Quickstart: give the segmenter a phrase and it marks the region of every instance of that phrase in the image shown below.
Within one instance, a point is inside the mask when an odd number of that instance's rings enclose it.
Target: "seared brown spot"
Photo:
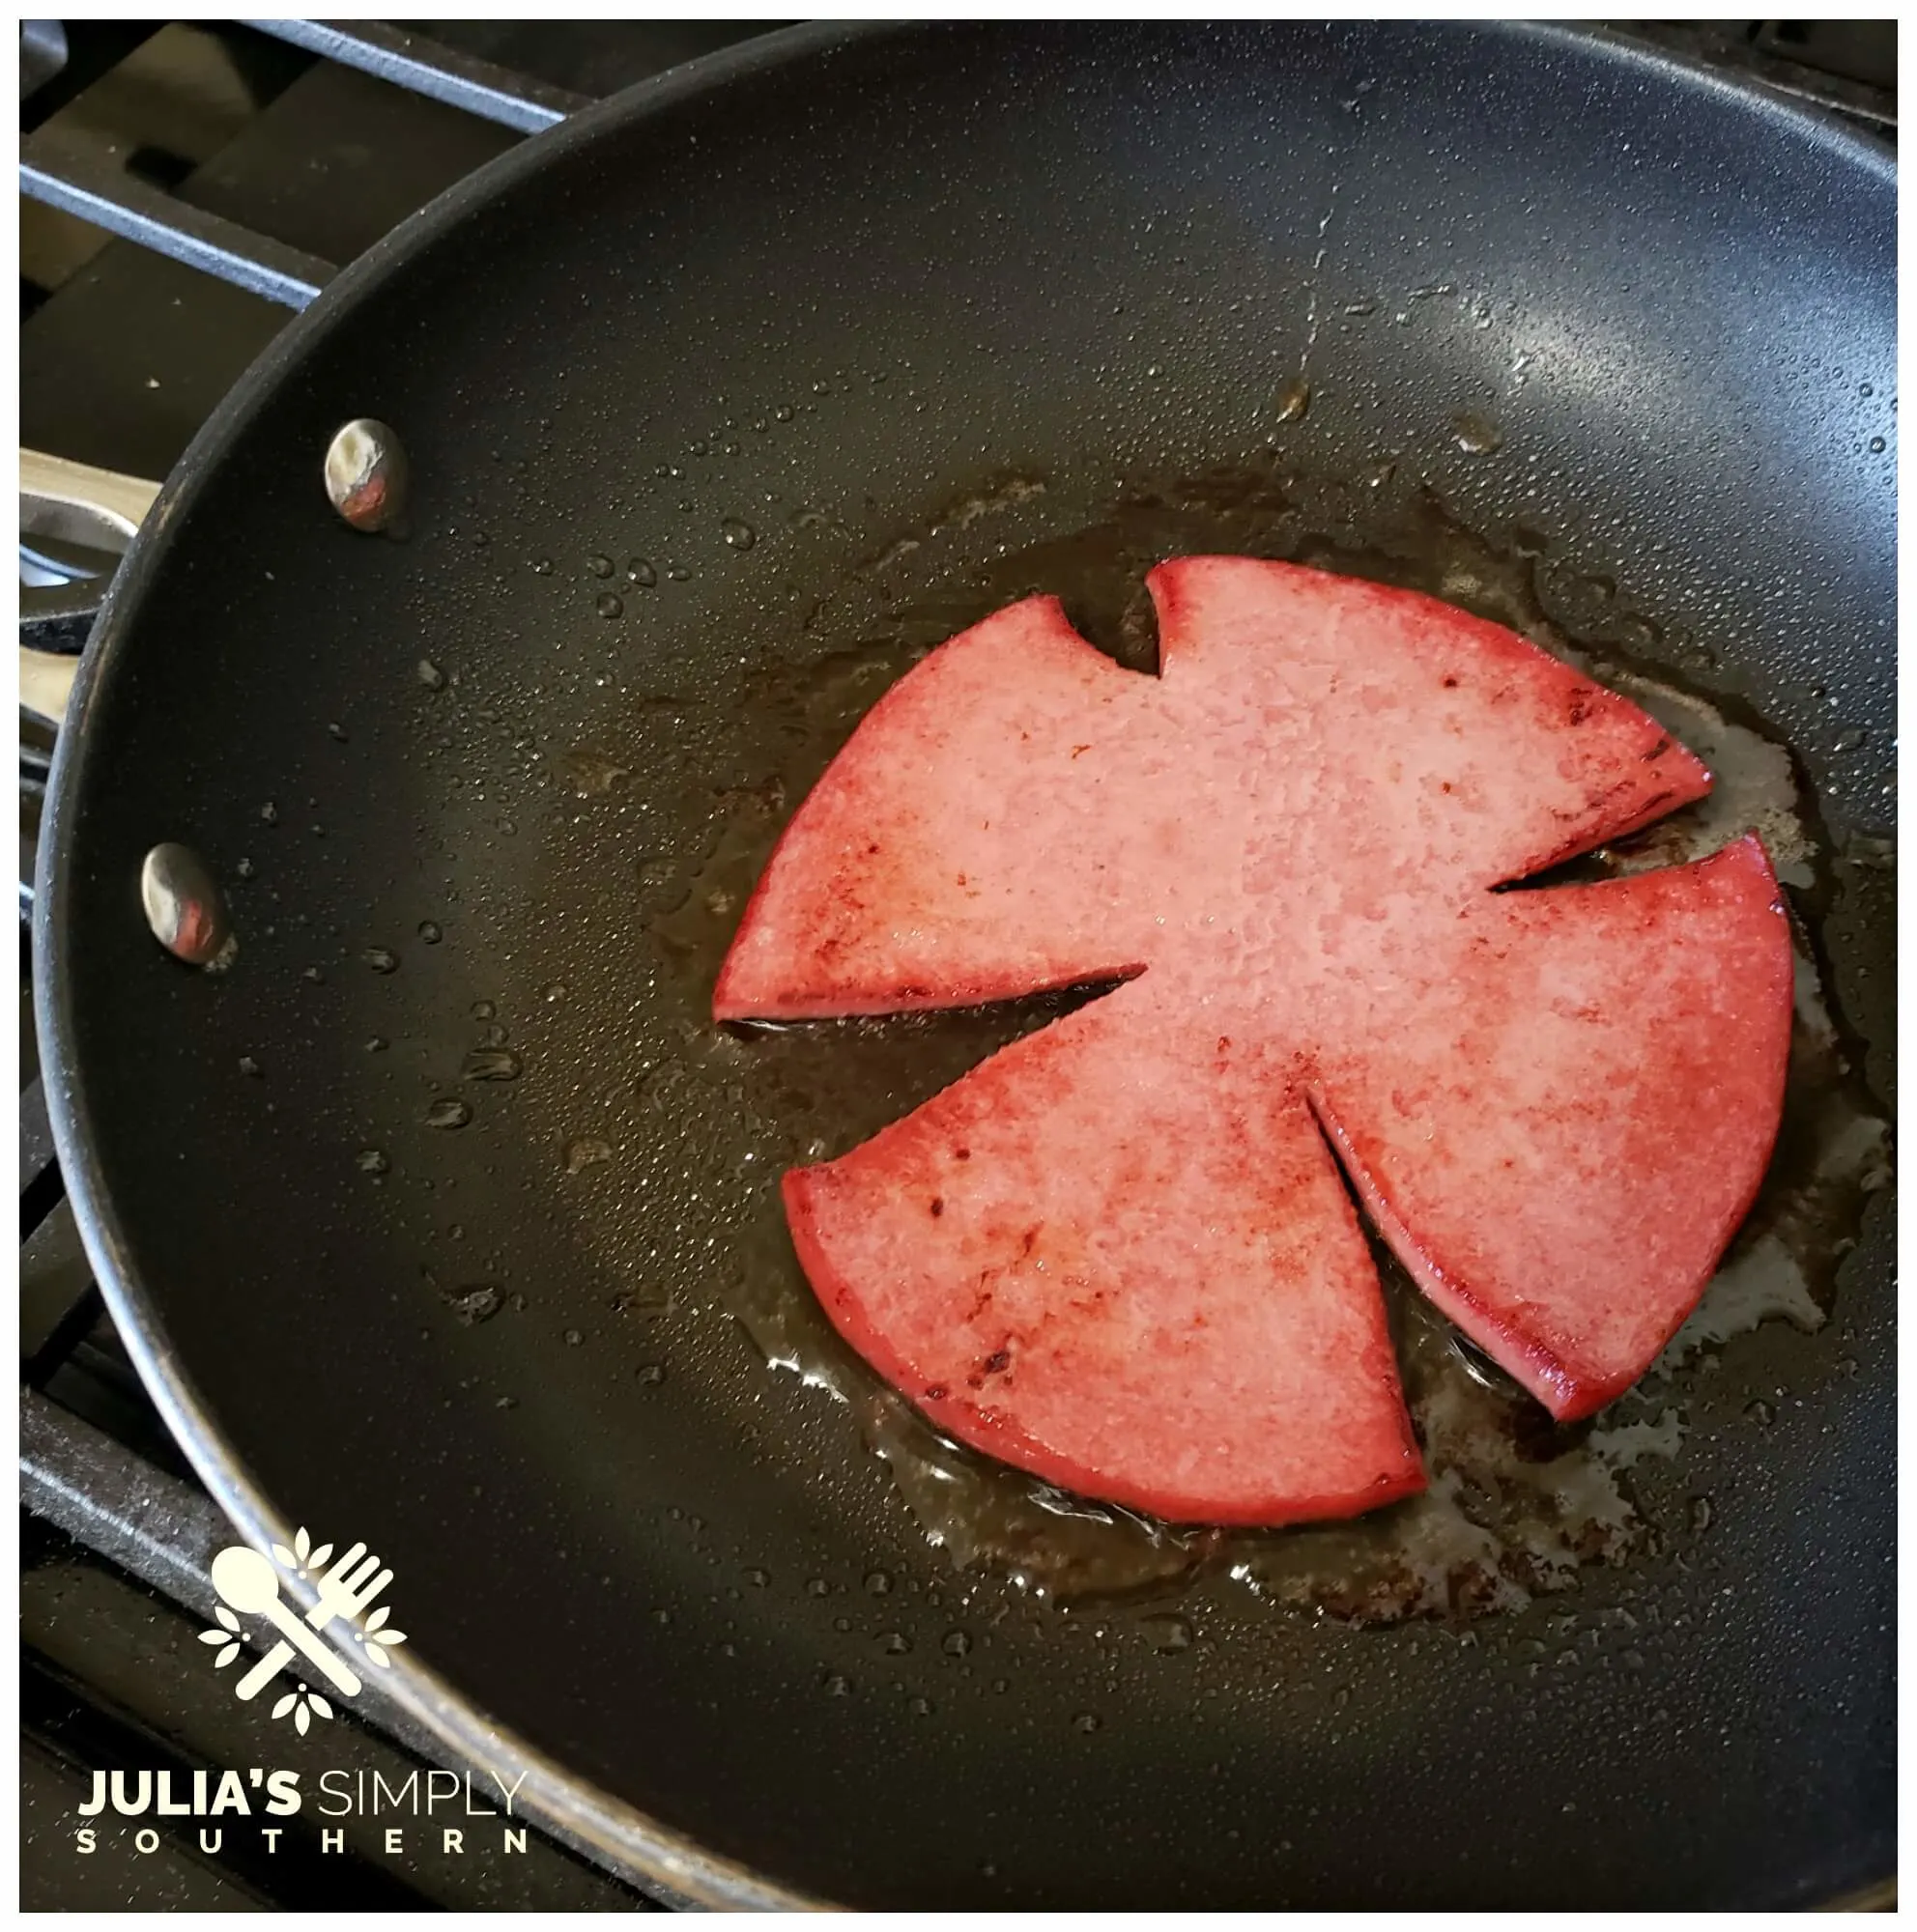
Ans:
[[[967,1161],[972,1157],[968,1148],[959,1147],[955,1150],[955,1158],[961,1161]]]
[[[1072,748],[1071,755],[1073,759],[1091,749],[1091,745],[1078,745]]]
[[[945,1205],[943,1199],[934,1197],[930,1204],[930,1213],[935,1218],[943,1215]]]
[[[1043,1229],[1043,1224],[1036,1224],[1024,1232],[1021,1240],[1021,1257],[1030,1255]]]
[[[944,1399],[948,1393],[947,1385],[941,1384],[935,1384],[927,1387],[924,1391],[924,1397],[928,1400],[935,1401]]]
[[[1458,687],[1459,681],[1456,676],[1447,675],[1442,681],[1445,689],[1454,689]]]
[[[1009,1350],[1001,1348],[986,1358],[981,1366],[982,1375],[987,1376],[1002,1374],[1010,1367],[1011,1357]]]

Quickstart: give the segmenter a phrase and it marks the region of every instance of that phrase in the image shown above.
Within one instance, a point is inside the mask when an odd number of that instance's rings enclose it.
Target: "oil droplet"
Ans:
[[[945,1634],[940,1647],[946,1655],[956,1658],[960,1658],[968,1655],[973,1644],[969,1634],[962,1630],[955,1630]]]
[[[389,1043],[384,1037],[373,1036],[368,1037],[365,1043],[365,1050],[374,1053],[386,1051]]]
[[[727,518],[721,524],[722,536],[729,546],[742,552],[750,550],[756,542],[756,532],[747,523],[735,518]]]
[[[1102,1719],[1096,1714],[1087,1712],[1076,1715],[1073,1720],[1073,1728],[1080,1733],[1089,1734],[1096,1732],[1102,1727]]]
[[[422,942],[428,945],[438,945],[443,940],[443,930],[437,923],[429,920],[421,922],[417,928],[417,933]]]
[[[874,1570],[864,1578],[864,1586],[868,1594],[878,1596],[889,1594],[894,1586],[891,1575],[883,1570]]]
[[[563,1339],[567,1346],[577,1347],[583,1344],[585,1338],[583,1332],[576,1328],[567,1328],[563,1333]]]
[[[243,880],[253,878],[256,868],[254,863],[249,857],[243,856],[236,863],[235,870],[238,877]]]
[[[556,981],[547,985],[543,990],[543,997],[549,1004],[560,1002],[567,996],[568,988],[564,982]]]
[[[828,1673],[820,1679],[820,1687],[829,1697],[844,1697],[849,1693],[851,1687],[848,1679],[840,1673]]]
[[[500,1046],[488,1046],[472,1050],[467,1056],[463,1067],[464,1078],[479,1081],[501,1082],[517,1079],[522,1071],[522,1062],[516,1053]]]
[[[558,761],[558,768],[574,793],[581,797],[600,796],[625,784],[631,777],[629,769],[611,753],[585,746],[567,752]]]
[[[503,1304],[503,1298],[498,1287],[488,1284],[480,1284],[449,1292],[442,1291],[443,1297],[455,1316],[463,1325],[473,1326],[492,1319]]]
[[[934,1708],[929,1699],[921,1695],[911,1698],[908,1708],[914,1716],[930,1716]]]
[[[263,1076],[261,1065],[255,1058],[245,1054],[239,1059],[239,1069],[246,1076],[256,1078]]]
[[[1886,439],[1880,435],[1873,438],[1869,440],[1868,447],[1871,454],[1883,454],[1887,446]]]
[[[348,734],[344,726],[337,723],[329,723],[327,727],[329,736],[336,742],[343,743],[348,742]]]
[[[416,667],[417,681],[426,688],[433,691],[443,690],[447,681],[445,672],[429,660],[420,659]]]
[[[646,558],[635,556],[629,560],[626,573],[627,580],[637,587],[647,588],[657,585],[658,578],[656,568]]]
[[[1760,1427],[1769,1427],[1775,1421],[1775,1410],[1772,1405],[1759,1398],[1748,1405],[1744,1412],[1748,1419]]]
[[[323,983],[325,977],[323,970],[315,964],[302,969],[301,978],[313,983]]]
[[[598,615],[605,619],[615,619],[623,615],[624,608],[622,600],[616,595],[609,592],[601,594],[595,601],[595,609]]]
[[[1689,1510],[1690,1528],[1697,1533],[1702,1533],[1707,1529],[1713,1520],[1713,1506],[1709,1498],[1702,1495],[1692,1498]]]
[[[1462,1333],[1454,1333],[1449,1339],[1450,1350],[1471,1378],[1484,1388],[1500,1393],[1507,1392],[1515,1386],[1498,1363]]]
[[[425,1112],[425,1122],[430,1127],[442,1130],[457,1130],[468,1124],[472,1118],[472,1108],[456,1097],[443,1097],[431,1102]]]
[[[602,554],[594,554],[588,557],[587,567],[591,575],[600,579],[608,579],[613,576],[615,567],[612,557]]]
[[[1455,442],[1461,450],[1470,455],[1483,455],[1494,453],[1502,446],[1503,439],[1502,431],[1485,417],[1467,412],[1454,417],[1451,425]]]
[[[613,1150],[605,1141],[593,1138],[581,1138],[568,1143],[564,1150],[564,1170],[569,1175],[576,1175],[592,1165],[612,1159]]]
[[[1149,1616],[1144,1621],[1144,1631],[1155,1651],[1164,1654],[1174,1654],[1190,1648],[1194,1640],[1194,1631],[1189,1619],[1180,1615],[1167,1613]]]
[[[909,1637],[901,1632],[893,1631],[882,1634],[879,1639],[882,1650],[891,1655],[901,1655],[909,1653],[912,1647]]]
[[[259,815],[263,822],[271,825],[278,823],[279,811],[276,802],[267,801],[260,806]]]
[[[665,1365],[655,1363],[644,1365],[637,1371],[636,1379],[644,1385],[656,1386],[662,1383],[666,1378]]]
[[[533,575],[546,576],[551,574],[554,567],[551,557],[542,556],[533,560],[530,566]]]
[[[382,1151],[368,1148],[360,1151],[356,1157],[356,1164],[360,1171],[376,1175],[387,1173],[390,1167],[389,1159]]]
[[[400,963],[398,954],[388,948],[375,947],[364,950],[361,959],[376,972],[384,975],[395,972]]]
[[[689,569],[681,566],[676,566],[670,569],[667,574],[670,581],[676,582],[684,582],[690,581],[691,573]]]
[[[1278,392],[1276,399],[1276,418],[1279,423],[1295,422],[1303,418],[1307,413],[1311,400],[1311,387],[1302,376],[1287,383]]]
[[[470,1009],[472,1018],[483,1021],[489,1021],[495,1018],[497,1009],[493,1002],[482,1000],[473,1003]]]
[[[669,1627],[672,1620],[671,1612],[664,1608],[657,1608],[652,1613],[652,1619],[654,1623],[662,1627]]]
[[[754,1567],[745,1573],[747,1581],[755,1587],[761,1588],[767,1587],[771,1580],[769,1573],[765,1569]]]
[[[831,1584],[825,1579],[818,1577],[807,1580],[806,1589],[808,1595],[817,1598],[822,1598],[830,1594]]]

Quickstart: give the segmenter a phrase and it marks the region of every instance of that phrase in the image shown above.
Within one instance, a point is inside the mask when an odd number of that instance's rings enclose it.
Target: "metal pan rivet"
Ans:
[[[216,972],[224,970],[237,954],[238,947],[221,894],[205,863],[190,848],[176,842],[162,842],[148,852],[141,869],[141,900],[150,928],[162,947],[184,962]]]
[[[404,511],[409,472],[406,454],[398,437],[388,425],[372,418],[356,418],[343,425],[334,435],[327,450],[324,472],[327,495],[333,507],[350,526],[364,533],[378,533],[391,528]]]

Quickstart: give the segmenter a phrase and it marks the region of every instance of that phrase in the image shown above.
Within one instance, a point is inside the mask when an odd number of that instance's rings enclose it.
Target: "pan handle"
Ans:
[[[79,658],[20,645],[18,698],[20,710],[57,728],[64,720],[77,671]]]
[[[23,448],[19,453],[19,519],[21,533],[118,555],[128,550],[158,493],[158,484]],[[22,710],[57,728],[64,719],[79,661],[77,655],[22,643],[19,647],[19,702]]]

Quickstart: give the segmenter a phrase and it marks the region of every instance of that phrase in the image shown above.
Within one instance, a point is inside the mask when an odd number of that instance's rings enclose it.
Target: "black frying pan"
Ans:
[[[1787,1906],[1883,1879],[1892,1857],[1890,1219],[1874,1209],[1817,1333],[1773,1323],[1696,1361],[1671,1388],[1682,1447],[1629,1470],[1644,1528],[1630,1554],[1502,1616],[1357,1623],[1261,1603],[1197,1549],[1195,1579],[1070,1606],[932,1548],[850,1407],[770,1368],[730,1309],[803,1331],[769,1186],[784,1161],[861,1138],[1043,1010],[734,1038],[713,1032],[703,1001],[741,887],[832,744],[913,653],[1020,591],[1057,590],[1098,641],[1149,654],[1134,586],[1156,552],[1228,548],[1321,556],[1466,597],[1530,596],[1532,620],[1683,681],[1792,747],[1821,824],[1816,885],[1793,895],[1858,1060],[1889,1079],[1891,886],[1857,840],[1887,832],[1894,586],[1894,178],[1887,156],[1842,131],[1636,51],[1560,29],[1293,25],[798,29],[640,87],[484,170],[368,256],[272,347],[170,480],[93,640],[45,825],[37,930],[41,1021],[63,1160],[114,1313],[200,1472],[246,1532],[364,1538],[394,1565],[401,1690],[460,1762],[533,1768],[526,1798],[627,1866],[714,1902],[807,1895],[863,1904]],[[229,895],[242,951],[223,978],[176,965],[148,937],[135,886],[143,853],[164,838],[203,852]],[[349,532],[318,486],[327,440],[359,414],[398,427],[415,474],[406,542]]]

